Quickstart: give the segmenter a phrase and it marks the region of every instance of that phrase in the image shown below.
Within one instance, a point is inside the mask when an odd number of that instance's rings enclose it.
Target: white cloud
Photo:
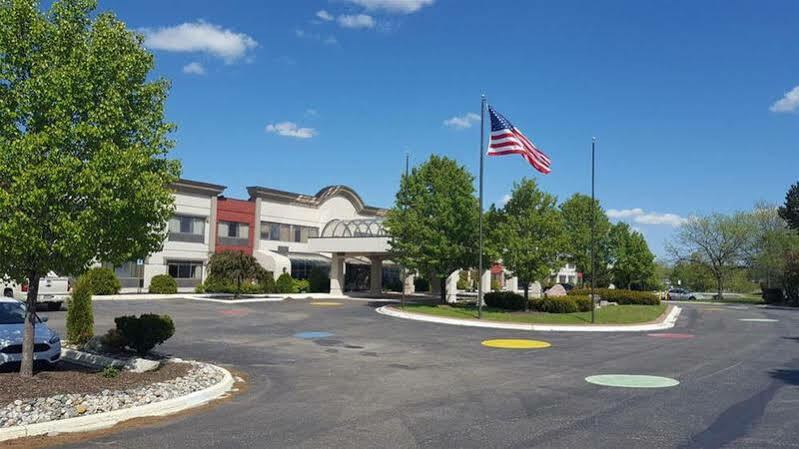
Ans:
[[[340,26],[347,28],[373,28],[375,25],[375,20],[371,16],[363,14],[359,14],[355,15],[340,15],[337,20]]]
[[[204,75],[205,73],[205,69],[200,63],[196,62],[191,62],[183,67],[182,71],[187,74]]]
[[[457,129],[463,129],[470,128],[473,124],[477,123],[481,119],[480,115],[471,112],[461,116],[456,116],[446,120],[442,123],[446,126]]]
[[[623,209],[621,210],[611,209],[606,212],[606,215],[610,218],[626,218],[636,216],[643,215],[644,213],[643,209],[639,208],[635,208],[633,209]]]
[[[389,12],[409,14],[417,11],[422,8],[433,4],[435,0],[346,0],[352,3],[356,4],[371,10],[383,10]]]
[[[324,10],[320,10],[315,13],[316,17],[324,21],[330,21],[334,20],[334,18],[331,14]]]
[[[287,121],[279,123],[267,125],[266,132],[273,133],[282,136],[306,139],[316,136],[318,132],[312,128],[301,128],[292,122]]]
[[[791,112],[796,111],[799,107],[799,86],[796,86],[791,90],[784,95],[784,97],[777,101],[770,107],[770,111],[775,112]]]
[[[505,206],[510,200],[511,199],[511,195],[509,194],[505,194],[501,199],[500,203],[501,203],[502,206]]]
[[[610,209],[605,214],[610,218],[622,219],[631,218],[633,223],[651,225],[669,225],[675,227],[679,226],[690,219],[671,213],[661,213],[647,212],[640,208],[635,208],[631,209]]]
[[[222,59],[227,63],[231,63],[245,56],[248,50],[254,48],[259,44],[251,37],[242,33],[237,33],[219,26],[201,21],[193,23],[185,23],[171,27],[163,27],[156,30],[150,29],[141,29],[145,37],[145,47],[152,49],[176,52],[207,52]]]

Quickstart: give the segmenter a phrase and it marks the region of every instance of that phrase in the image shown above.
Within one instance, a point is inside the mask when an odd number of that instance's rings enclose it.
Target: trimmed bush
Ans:
[[[108,330],[106,334],[102,338],[102,343],[106,346],[115,350],[120,351],[124,349],[128,345],[128,341],[124,336],[119,329],[113,328]]]
[[[484,295],[484,300],[487,306],[497,308],[508,310],[523,310],[525,307],[525,301],[524,297],[513,292],[489,292]]]
[[[783,302],[783,292],[781,288],[762,288],[761,296],[765,303],[770,304],[775,304]]]
[[[276,282],[276,292],[282,294],[298,293],[295,288],[294,280],[289,273],[284,273],[279,276]]]
[[[262,270],[259,270],[257,278],[257,283],[258,293],[268,294],[275,293],[276,290],[275,281],[273,274],[271,271]]]
[[[535,301],[534,305],[536,310],[548,313],[574,313],[579,311],[577,301],[573,298],[567,296],[565,297],[559,297],[545,298]]]
[[[595,293],[603,300],[617,303],[620,305],[626,305],[630,304],[639,305],[660,305],[660,300],[656,294],[652,292],[636,291],[621,289],[596,288]],[[590,289],[581,288],[583,289],[574,289],[567,292],[568,296],[590,296]]]
[[[578,311],[583,312],[590,312],[593,306],[591,298],[588,296],[568,296],[569,298],[574,299],[578,308]]]
[[[309,279],[310,292],[317,293],[329,293],[330,289],[330,283],[329,274],[319,266],[314,266],[309,274]]]
[[[72,291],[72,296],[68,306],[66,319],[67,337],[68,341],[73,344],[83,344],[89,341],[93,337],[94,323],[91,288],[90,284],[86,282],[85,278],[81,277],[77,281]]]
[[[308,280],[300,279],[293,279],[293,290],[298,293],[308,293],[310,290],[310,285]]]
[[[158,294],[173,294],[177,293],[177,284],[174,278],[165,274],[157,275],[152,278],[149,288],[149,293]]]
[[[167,315],[143,314],[138,317],[134,316],[123,316],[115,318],[116,327],[125,339],[127,341],[127,345],[140,354],[145,354],[174,335],[175,327],[171,317]]]
[[[416,292],[429,292],[430,290],[430,284],[428,280],[424,278],[419,277],[415,277],[417,278],[414,278],[414,287]]]
[[[91,269],[81,276],[92,295],[111,295],[119,293],[121,286],[120,282],[113,271],[109,268],[101,267],[97,267]]]

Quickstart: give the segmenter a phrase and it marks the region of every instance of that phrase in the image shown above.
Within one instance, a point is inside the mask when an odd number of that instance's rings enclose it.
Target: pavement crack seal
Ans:
[[[219,366],[205,363],[210,366],[222,372],[222,379],[215,384],[200,390],[182,396],[133,407],[125,408],[83,416],[3,428],[0,429],[0,441],[6,441],[29,437],[79,432],[88,432],[100,430],[112,427],[122,422],[137,418],[160,417],[174,414],[205,405],[211,401],[227,397],[233,388],[235,380],[229,370]]]

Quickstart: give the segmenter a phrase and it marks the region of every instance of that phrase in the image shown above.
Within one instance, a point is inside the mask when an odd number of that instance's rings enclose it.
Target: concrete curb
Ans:
[[[272,297],[250,298],[232,300],[211,298],[193,295],[188,295],[183,297],[183,298],[192,300],[197,301],[230,304],[255,303],[268,302],[281,302],[288,298]]]
[[[381,314],[398,318],[460,326],[516,330],[563,332],[639,332],[663,330],[673,328],[681,311],[681,307],[673,306],[664,319],[657,323],[653,323],[633,325],[556,325],[540,324],[506,323],[491,321],[481,321],[442,317],[412,313],[401,311],[389,306],[384,306],[375,310]]]
[[[16,426],[0,429],[0,441],[6,441],[21,438],[41,435],[92,431],[111,427],[123,421],[141,417],[164,416],[206,404],[210,401],[218,398],[230,391],[234,383],[233,377],[229,371],[216,365],[212,365],[223,372],[223,379],[213,386],[179,397],[140,406],[66,419],[20,426]]]

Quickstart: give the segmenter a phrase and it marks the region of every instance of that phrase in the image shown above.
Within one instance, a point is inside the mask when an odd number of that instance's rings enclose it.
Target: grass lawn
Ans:
[[[493,321],[512,322],[536,324],[591,324],[591,312],[581,312],[565,314],[559,314],[539,312],[511,312],[500,309],[483,307],[483,319]],[[608,306],[596,311],[596,324],[629,324],[653,321],[665,312],[667,305],[663,303],[657,306],[635,305]],[[412,304],[405,306],[405,311],[447,317],[467,319],[477,319],[476,305],[445,305],[433,306]]]

